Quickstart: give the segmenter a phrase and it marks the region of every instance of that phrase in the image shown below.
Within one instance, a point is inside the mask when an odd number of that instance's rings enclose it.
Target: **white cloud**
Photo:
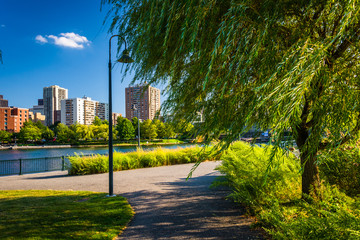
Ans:
[[[59,46],[72,48],[83,49],[85,45],[86,46],[90,45],[90,41],[85,37],[78,34],[71,32],[73,33],[61,33],[57,36],[53,35],[47,35],[46,38],[40,35],[36,36],[36,40],[42,43],[46,43],[48,42]]]
[[[37,35],[35,39],[37,42],[42,43],[46,43],[49,41],[47,39],[40,35]]]

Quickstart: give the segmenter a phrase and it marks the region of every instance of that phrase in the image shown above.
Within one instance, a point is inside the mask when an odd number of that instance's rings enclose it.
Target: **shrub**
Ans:
[[[357,206],[360,202],[353,199],[347,196],[335,187],[328,185],[322,191],[323,199],[319,201],[311,198],[307,201],[301,200],[296,201],[292,206],[282,205],[277,202],[268,208],[264,209],[257,214],[260,221],[265,226],[265,230],[272,235],[273,239],[340,239],[359,239],[360,235],[360,212]]]
[[[324,153],[319,157],[320,163],[320,170],[322,177],[326,179],[331,185],[336,185],[349,196],[355,196],[360,194],[360,150],[356,147],[351,147],[349,146],[345,148],[340,148],[334,151]]]
[[[266,149],[256,146],[252,148],[249,144],[241,143],[234,143],[222,157],[223,163],[219,168],[225,175],[225,184],[231,186],[233,192],[230,196],[236,201],[246,205],[251,213],[255,214],[258,220],[256,224],[266,230],[274,239],[360,239],[360,199],[349,197],[335,186],[325,182],[320,190],[320,198],[312,198],[308,196],[305,200],[301,198],[299,163],[294,156],[285,154],[270,147]],[[351,192],[349,184],[353,183],[351,177],[345,176],[346,172],[351,176],[358,170],[350,169],[358,159],[358,150],[353,150],[349,152],[333,152],[319,157],[321,164],[322,175]],[[269,160],[272,153],[276,153],[270,165]],[[267,166],[271,166],[271,171],[266,171]],[[341,182],[341,176],[347,179]],[[325,164],[326,160],[331,162]],[[340,167],[336,165],[337,161]]]
[[[278,199],[282,202],[289,202],[299,197],[301,193],[300,184],[300,162],[291,154],[287,155],[280,150],[274,151],[275,155],[270,163],[270,154],[274,149],[271,147],[265,148],[257,146],[253,147],[246,143],[242,142],[236,142],[221,156],[222,164],[218,169],[225,174],[225,181],[216,184],[228,184],[234,191],[230,196],[234,201],[242,203],[250,207],[253,214],[257,207],[264,205],[269,205],[273,203],[274,199]]]

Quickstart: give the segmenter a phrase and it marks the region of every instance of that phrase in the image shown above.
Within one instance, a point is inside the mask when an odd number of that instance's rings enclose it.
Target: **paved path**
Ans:
[[[258,232],[250,229],[251,220],[244,216],[244,211],[236,207],[229,201],[225,200],[225,196],[229,193],[225,190],[208,188],[212,181],[221,174],[214,170],[218,163],[214,162],[205,162],[200,165],[189,181],[185,179],[193,164],[170,166],[124,171],[114,173],[114,192],[127,198],[137,214],[119,239],[262,239]],[[19,176],[0,177],[0,190],[25,189],[83,190],[101,192],[108,192],[108,174],[101,174],[81,176],[68,176],[66,172],[58,172],[31,174]]]

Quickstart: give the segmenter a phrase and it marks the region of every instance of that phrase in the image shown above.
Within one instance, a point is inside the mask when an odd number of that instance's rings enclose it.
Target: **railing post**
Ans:
[[[20,160],[19,167],[19,175],[22,175],[22,160],[20,157],[19,162]]]
[[[64,156],[61,157],[62,161],[62,171],[64,171],[65,167],[65,165],[64,167],[65,163]]]

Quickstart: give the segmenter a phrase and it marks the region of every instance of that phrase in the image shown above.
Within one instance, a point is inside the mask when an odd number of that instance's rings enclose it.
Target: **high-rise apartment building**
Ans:
[[[92,100],[88,97],[82,97],[84,98],[79,98],[65,99],[61,100],[61,122],[66,125],[69,126],[76,123],[88,125],[92,124],[96,115],[102,120],[108,120],[108,104],[102,103],[98,103],[100,102]]]
[[[136,85],[138,86],[129,87],[125,89],[126,101],[126,116],[130,121],[134,117],[138,117],[139,119],[144,120],[151,119],[152,121],[155,117],[157,112],[160,111],[161,104],[160,101],[160,89],[155,88],[148,85]],[[132,110],[134,105],[136,107],[136,111]]]
[[[44,113],[46,118],[45,122],[48,127],[56,122],[61,121],[61,100],[69,98],[68,97],[68,90],[64,88],[62,88],[56,85],[51,86],[43,88],[43,93]]]
[[[97,116],[102,120],[108,120],[109,122],[109,105],[106,103],[104,103],[96,102],[96,116]]]
[[[8,100],[3,99],[3,95],[0,95],[0,107],[8,107]]]
[[[0,107],[0,130],[5,130],[11,132],[20,132],[21,129],[24,123],[24,122],[28,121],[29,117],[29,109],[12,107]]]

